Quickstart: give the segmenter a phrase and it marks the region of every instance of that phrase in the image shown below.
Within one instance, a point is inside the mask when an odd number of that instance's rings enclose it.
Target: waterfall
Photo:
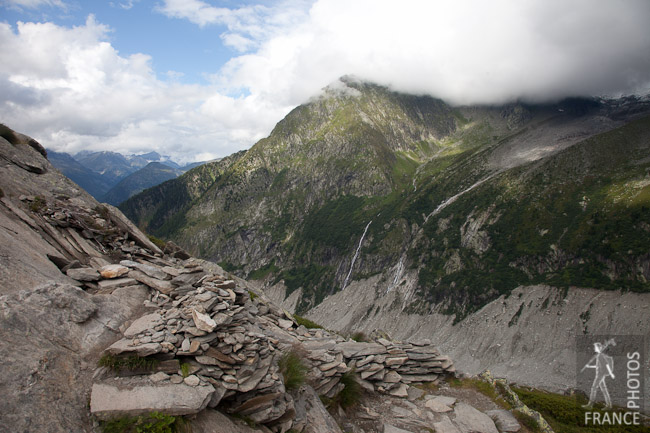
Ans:
[[[404,257],[403,255],[400,259],[396,269],[395,275],[393,281],[388,287],[385,293],[389,293],[392,289],[396,287],[403,273],[404,267]]]
[[[457,200],[461,196],[477,187],[490,179],[502,171],[498,171],[478,181],[466,189],[449,198],[445,200],[434,209],[430,214],[425,217],[424,223],[426,223],[430,217],[434,216],[450,204]]]
[[[345,289],[347,285],[353,269],[354,264],[357,258],[364,239],[366,234],[369,227],[372,222],[372,219],[367,225],[365,228],[363,233],[360,239],[358,246],[352,259],[349,272],[345,278],[343,286],[341,290]]]

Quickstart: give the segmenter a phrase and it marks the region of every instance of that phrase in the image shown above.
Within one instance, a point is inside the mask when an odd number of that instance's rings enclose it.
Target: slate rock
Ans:
[[[494,422],[500,432],[504,433],[517,432],[521,429],[521,426],[515,417],[512,413],[504,409],[500,409],[496,410],[487,411],[486,413]]]
[[[108,264],[110,265],[103,266],[100,270],[100,274],[102,278],[108,279],[112,279],[120,277],[128,273],[130,268],[117,264]]]
[[[114,290],[118,288],[130,286],[138,284],[136,280],[132,278],[118,278],[114,279],[111,279],[99,281],[98,284],[100,291],[110,291]]]
[[[441,396],[437,396],[432,398],[427,399],[425,406],[434,412],[440,413],[449,412],[453,410],[451,406],[453,406],[457,399],[453,397]]]
[[[341,433],[341,429],[333,418],[322,404],[316,392],[311,386],[303,385],[298,391],[294,401],[295,415],[294,429],[298,431],[302,428],[304,433]]]
[[[100,275],[95,269],[88,267],[82,267],[80,268],[71,268],[66,271],[66,275],[78,281],[86,281],[90,282],[99,280]]]
[[[197,328],[203,331],[208,332],[212,332],[216,328],[217,324],[209,315],[199,312],[193,309],[192,314],[193,320]]]
[[[197,386],[191,386],[184,384],[175,384],[167,382],[154,385],[141,383],[133,386],[126,385],[116,380],[112,380],[105,383],[95,383],[92,388],[90,407],[92,413],[101,419],[105,419],[127,415],[133,416],[158,411],[171,415],[185,415],[197,413],[206,407],[214,390],[213,385]]]
[[[183,379],[184,383],[190,386],[198,386],[200,383],[200,379],[195,375],[190,375],[186,377]]]
[[[433,424],[436,433],[462,433],[452,422],[449,418],[445,417],[442,420]]]
[[[141,317],[134,321],[124,333],[124,337],[131,338],[141,333],[148,330],[153,330],[157,326],[163,323],[163,317],[158,313],[153,313]]]
[[[162,351],[162,346],[158,343],[148,343],[136,345],[133,345],[131,339],[121,339],[111,345],[106,351],[108,354],[117,355],[124,353],[132,353],[138,356],[143,357],[158,353]]]
[[[487,415],[471,406],[461,402],[460,402],[455,405],[454,413],[455,415],[454,423],[462,433],[472,433],[476,432],[487,433],[499,433],[492,419]]]
[[[413,433],[413,432],[399,428],[389,424],[384,423],[383,426],[383,433]]]
[[[251,428],[242,421],[233,419],[215,410],[204,410],[191,421],[191,429],[192,433],[260,433],[260,430]]]
[[[398,387],[394,388],[389,391],[389,394],[397,397],[401,397],[405,398],[408,397],[408,385],[401,383]]]
[[[138,281],[162,293],[167,295],[171,293],[174,288],[171,283],[171,282],[167,280],[163,280],[151,277],[140,271],[136,270],[131,270],[128,274],[129,277]]]

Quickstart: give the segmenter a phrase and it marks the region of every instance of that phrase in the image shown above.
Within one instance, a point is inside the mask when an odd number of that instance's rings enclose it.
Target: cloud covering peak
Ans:
[[[216,2],[163,0],[149,12],[196,25],[209,35],[212,31],[233,56],[217,70],[203,71],[210,80],[206,83],[180,83],[178,71],[155,71],[155,59],[146,53],[123,56],[111,45],[112,29],[90,15],[83,26],[67,27],[50,23],[0,23],[0,53],[5,61],[0,66],[0,115],[6,123],[61,151],[75,152],[84,149],[142,152],[154,149],[182,160],[219,157],[250,146],[267,133],[291,108],[306,101],[341,76],[349,74],[405,92],[433,95],[455,104],[503,103],[514,100],[547,101],[569,96],[610,96],[650,92],[650,3],[646,0],[526,0],[458,1],[316,0],[289,0],[230,8],[214,6]],[[7,5],[36,7],[40,4],[67,8],[65,0],[5,0]]]

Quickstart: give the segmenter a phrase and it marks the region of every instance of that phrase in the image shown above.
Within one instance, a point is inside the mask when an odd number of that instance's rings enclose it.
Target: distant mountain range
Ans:
[[[132,196],[144,190],[176,177],[190,169],[203,163],[193,163],[183,166],[154,151],[139,155],[123,155],[119,153],[107,151],[99,152],[83,151],[74,155],[48,150],[48,158],[54,166],[88,192],[99,201],[117,205]]]

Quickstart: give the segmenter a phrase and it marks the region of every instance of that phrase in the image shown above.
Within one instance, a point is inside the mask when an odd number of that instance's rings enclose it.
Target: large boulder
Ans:
[[[467,404],[458,402],[455,406],[454,412],[455,416],[454,422],[460,431],[462,433],[474,433],[478,432],[485,433],[499,433],[494,423],[490,417],[482,412]]]
[[[191,386],[184,383],[177,384],[166,382],[154,384],[149,379],[143,378],[132,379],[114,378],[101,383],[95,383],[92,388],[90,407],[91,412],[102,420],[126,415],[133,416],[157,411],[171,415],[185,415],[198,413],[206,407],[215,388],[208,383],[200,386]]]

